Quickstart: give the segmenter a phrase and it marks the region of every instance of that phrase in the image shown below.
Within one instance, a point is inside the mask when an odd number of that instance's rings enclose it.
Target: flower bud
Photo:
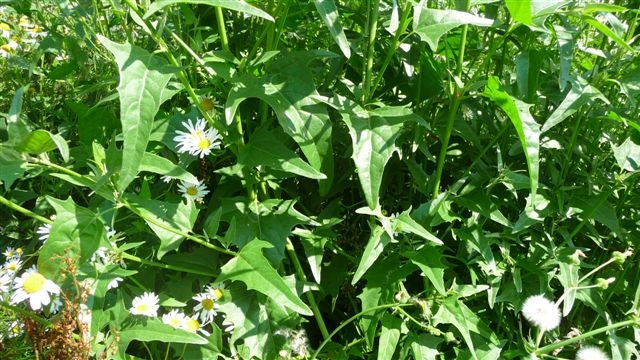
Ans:
[[[613,260],[617,263],[619,264],[623,264],[625,262],[626,258],[632,255],[632,251],[633,250],[629,249],[624,252],[614,251],[612,255]]]
[[[601,290],[605,290],[608,288],[609,284],[613,283],[615,281],[615,277],[611,277],[607,279],[599,278],[596,279],[596,284]]]

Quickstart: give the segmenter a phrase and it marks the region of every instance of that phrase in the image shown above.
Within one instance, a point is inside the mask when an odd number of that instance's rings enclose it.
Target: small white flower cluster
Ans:
[[[187,315],[178,309],[173,309],[162,316],[163,323],[182,329],[196,333],[197,332],[205,336],[209,336],[209,332],[203,328],[214,321],[217,314],[218,303],[224,296],[224,284],[218,287],[206,286],[203,292],[197,294],[192,298],[198,303],[194,306],[192,315]],[[129,310],[131,314],[152,317],[157,317],[159,308],[159,298],[154,292],[145,292],[143,295],[135,297],[132,302],[132,306]],[[233,328],[233,324],[227,320],[221,322],[225,331],[231,331]]]
[[[0,57],[7,58],[15,54],[20,49],[29,52],[35,48],[39,40],[44,38],[49,34],[42,27],[36,24],[32,23],[28,17],[23,16],[18,19],[15,13],[7,11],[0,11],[5,15],[0,21]],[[5,10],[5,7],[0,7],[0,9]]]
[[[22,256],[24,251],[20,248],[7,247],[2,254],[5,256],[5,261],[0,270],[0,300],[9,301],[13,306],[26,301],[32,310],[37,311],[45,308],[51,313],[56,313],[62,304],[58,296],[60,293],[60,287],[37,271],[35,264],[18,276],[18,272],[22,269],[23,263]]]
[[[207,128],[207,123],[203,118],[198,118],[195,125],[191,119],[181,123],[188,131],[175,130],[176,135],[173,139],[176,143],[176,149],[178,153],[188,153],[193,156],[197,156],[203,158],[211,153],[215,149],[221,148],[221,137],[217,130],[212,128]],[[201,203],[203,199],[209,192],[205,184],[199,182],[193,183],[182,180],[178,187],[179,192],[186,198]],[[166,175],[161,178],[163,182],[169,183],[172,179],[171,176]]]

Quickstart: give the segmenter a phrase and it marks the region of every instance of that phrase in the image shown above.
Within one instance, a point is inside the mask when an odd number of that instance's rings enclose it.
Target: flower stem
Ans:
[[[371,83],[373,64],[373,59],[375,51],[375,44],[378,22],[379,4],[379,0],[371,0],[369,8],[370,9],[368,25],[369,25],[368,38],[367,59],[365,63],[363,90],[363,106],[370,100],[371,94]]]
[[[218,274],[214,274],[206,272],[190,269],[192,268],[185,268],[180,266],[161,263],[147,260],[134,255],[129,254],[125,252],[120,252],[119,255],[124,259],[130,260],[141,264],[163,269],[199,275],[210,277],[214,277]]]
[[[229,51],[229,45],[226,30],[224,16],[222,11],[222,7],[216,6],[215,9],[215,13],[217,22],[218,30],[221,42],[221,46],[223,50],[228,51]]]
[[[314,315],[318,324],[318,326],[322,335],[325,340],[329,338],[329,333],[323,319],[318,306],[316,302],[312,292],[308,290],[305,294]],[[296,275],[300,281],[305,282],[307,281],[306,277],[304,273],[300,262],[298,258],[293,245],[289,239],[287,239],[286,249],[293,264],[295,269]]]
[[[640,326],[640,319],[630,319],[605,326],[562,341],[550,344],[535,351],[535,355],[540,355],[545,354],[562,347],[587,339],[604,332],[624,327],[633,325]]]
[[[11,209],[33,218],[41,222],[48,224],[52,224],[53,222],[52,220],[48,219],[37,214],[17,204],[10,201],[4,197],[0,195],[0,204],[4,205]]]

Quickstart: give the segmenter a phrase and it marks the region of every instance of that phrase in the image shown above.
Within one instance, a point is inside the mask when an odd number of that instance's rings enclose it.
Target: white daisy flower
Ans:
[[[159,300],[158,296],[151,292],[146,292],[142,295],[134,298],[132,302],[132,306],[129,312],[134,315],[142,315],[150,317],[156,317],[159,306],[158,304]]]
[[[7,273],[2,273],[0,276],[0,300],[4,300],[2,295],[9,292],[11,283],[12,283],[12,277]]]
[[[11,304],[16,304],[28,299],[32,310],[38,310],[44,305],[49,305],[51,301],[50,294],[60,294],[60,287],[56,284],[39,273],[34,265],[29,269],[25,271],[22,275],[14,280],[14,293],[11,299]]]
[[[185,321],[183,323],[182,329],[189,331],[194,333],[199,332],[206,337],[207,337],[211,334],[202,328],[206,324],[200,324],[197,319],[196,315],[190,317],[186,317]]]
[[[11,47],[7,44],[2,44],[4,45],[0,45],[0,57],[7,58],[11,55],[12,51]]]
[[[40,235],[38,238],[39,240],[44,242],[45,241],[49,238],[52,225],[50,224],[43,224],[43,225],[37,228],[36,233]]]
[[[223,330],[228,333],[232,332],[234,330],[235,326],[230,320],[226,319],[222,322],[222,324]]]
[[[195,184],[184,181],[182,181],[178,186],[179,191],[187,198],[191,199],[197,202],[202,202],[202,200],[209,192],[204,184],[199,182]]]
[[[190,118],[187,122],[182,122],[182,125],[189,131],[187,132],[176,130],[176,135],[173,140],[177,143],[177,152],[182,153],[187,152],[194,156],[198,156],[201,158],[211,153],[212,149],[220,148],[221,142],[221,138],[217,130],[210,128],[206,128],[207,122],[203,119],[198,119],[195,125],[192,122]]]
[[[0,25],[0,36],[6,38],[6,39],[10,39],[11,37],[11,26],[3,22],[1,22]]]
[[[22,267],[22,263],[24,263],[18,258],[14,257],[6,261],[4,265],[3,266],[4,271],[9,274],[13,275]]]
[[[552,302],[544,297],[544,295],[537,295],[531,296],[524,302],[522,309],[522,313],[527,320],[535,326],[544,331],[552,330],[559,326],[561,319],[561,313],[557,306]]]
[[[166,183],[168,183],[172,181],[173,179],[174,178],[168,175],[165,175],[161,177],[161,180]]]
[[[13,258],[17,256],[16,250],[12,247],[7,247],[3,253],[4,256],[8,259],[9,259]]]
[[[163,315],[162,318],[162,322],[166,324],[170,325],[175,328],[184,328],[187,318],[184,313],[177,309],[174,309],[168,313]]]
[[[223,294],[221,290],[217,288],[213,288],[210,286],[206,286],[205,291],[193,297],[194,300],[198,301],[198,304],[194,307],[194,311],[199,313],[199,317],[201,321],[205,324],[211,323],[216,315],[216,310],[219,305],[215,302],[221,298],[222,298]]]
[[[9,338],[14,338],[19,336],[23,334],[24,332],[24,325],[21,321],[17,320],[15,320],[8,326],[7,330],[7,334]]]

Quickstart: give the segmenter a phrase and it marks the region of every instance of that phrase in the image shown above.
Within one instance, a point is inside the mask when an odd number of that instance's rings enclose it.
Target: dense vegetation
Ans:
[[[260,1],[226,0],[7,0],[0,2],[0,239],[4,259],[0,273],[0,358],[7,359],[363,359],[640,359],[640,268],[636,251],[640,243],[640,54],[639,1],[441,0]]]

